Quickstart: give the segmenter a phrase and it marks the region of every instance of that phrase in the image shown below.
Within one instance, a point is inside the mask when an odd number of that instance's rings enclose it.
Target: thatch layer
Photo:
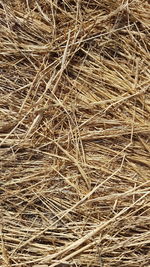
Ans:
[[[0,117],[1,173],[0,188],[1,222],[1,255],[0,262],[1,266],[82,266],[103,267],[116,266],[127,267],[150,266],[150,122],[149,118],[150,110],[150,10],[149,1],[133,0],[124,1],[120,0],[110,1],[90,0],[40,0],[36,1],[20,0],[9,1],[3,0],[0,4]]]

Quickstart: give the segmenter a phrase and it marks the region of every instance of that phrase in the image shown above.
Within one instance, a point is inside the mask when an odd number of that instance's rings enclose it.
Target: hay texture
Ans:
[[[0,181],[0,267],[46,267],[50,266],[93,267],[150,267],[150,102],[150,3],[145,0],[43,0],[0,0],[0,154],[1,158]]]

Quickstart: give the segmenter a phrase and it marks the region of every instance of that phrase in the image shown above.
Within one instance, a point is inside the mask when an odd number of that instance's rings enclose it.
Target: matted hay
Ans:
[[[61,0],[0,0],[0,139],[1,167],[0,190],[0,233],[1,237],[0,260],[0,266],[15,267],[46,267],[50,266],[93,267],[150,267],[150,103],[150,6],[149,1],[143,0]]]

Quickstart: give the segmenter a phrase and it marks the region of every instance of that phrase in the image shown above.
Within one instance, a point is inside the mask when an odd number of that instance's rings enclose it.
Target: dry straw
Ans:
[[[50,266],[95,267],[146,267],[150,266],[150,119],[150,10],[149,1],[143,0],[125,0],[105,1],[95,0],[36,0],[0,0],[0,153],[1,157],[0,200],[0,240],[1,244],[0,253],[0,266],[15,267],[46,267]]]

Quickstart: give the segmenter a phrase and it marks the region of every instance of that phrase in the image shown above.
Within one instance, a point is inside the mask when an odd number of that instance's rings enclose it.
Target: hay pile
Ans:
[[[0,193],[1,221],[0,219],[1,247],[0,266],[41,266],[103,267],[116,266],[127,267],[150,266],[150,122],[149,118],[150,110],[150,56],[149,52],[150,44],[150,10],[149,1],[135,0],[117,0],[113,1],[105,0],[61,0],[6,0],[1,0],[0,5],[0,119],[1,168]]]

